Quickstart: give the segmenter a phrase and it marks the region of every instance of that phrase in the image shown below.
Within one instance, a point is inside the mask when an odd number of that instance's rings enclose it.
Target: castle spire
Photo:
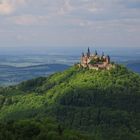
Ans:
[[[102,52],[101,60],[102,59],[104,58],[104,52]]]
[[[84,57],[85,56],[83,51],[82,53],[82,57]]]
[[[87,56],[90,57],[90,48],[88,46],[88,49]]]
[[[102,58],[104,56],[104,52],[102,52]]]
[[[97,50],[95,50],[95,55],[94,53],[95,56],[98,55]]]
[[[110,63],[110,57],[111,56],[107,55],[107,61],[109,65]]]

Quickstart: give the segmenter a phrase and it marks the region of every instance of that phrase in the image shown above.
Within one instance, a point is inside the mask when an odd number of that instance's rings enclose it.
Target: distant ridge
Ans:
[[[131,62],[126,65],[126,66],[130,69],[138,73],[140,73],[140,62]]]
[[[11,85],[16,84],[23,81],[38,77],[43,76],[48,76],[50,74],[57,72],[62,71],[68,68],[69,68],[69,66],[64,64],[44,64],[40,65],[36,65],[32,66],[20,67],[4,65],[0,65],[0,85]]]
[[[16,69],[20,68],[18,69],[22,68],[26,68],[35,67],[48,66],[58,66],[62,67],[60,66],[64,67],[68,67],[70,65],[55,63],[57,64],[54,63],[50,64],[52,63],[48,64],[37,64],[39,65],[35,64],[37,65],[25,66],[18,66],[4,65],[0,65],[0,67],[5,67],[18,68]]]

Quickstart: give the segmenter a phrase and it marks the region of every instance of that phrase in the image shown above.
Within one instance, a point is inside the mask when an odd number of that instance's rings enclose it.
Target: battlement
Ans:
[[[106,69],[108,70],[114,66],[110,63],[110,56],[108,55],[105,56],[103,52],[102,55],[98,55],[97,51],[96,50],[94,54],[91,54],[89,47],[88,50],[86,54],[82,53],[81,60],[79,66],[83,68],[95,69],[96,70],[102,69]]]

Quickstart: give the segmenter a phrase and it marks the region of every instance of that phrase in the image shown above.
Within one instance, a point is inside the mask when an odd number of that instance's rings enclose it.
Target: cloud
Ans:
[[[47,24],[48,17],[46,16],[31,15],[22,15],[18,16],[14,16],[7,18],[7,21],[11,22],[18,25],[23,25],[27,26],[34,25],[40,25]]]
[[[0,14],[4,14],[5,15],[9,14],[14,11],[14,7],[9,3],[5,2],[1,2],[3,3],[0,3]]]
[[[103,44],[108,45],[115,43],[121,45],[121,43],[119,44],[119,41],[114,41],[118,38],[124,38],[124,42],[129,45],[127,38],[128,35],[131,36],[133,35],[133,42],[135,41],[138,45],[140,40],[134,39],[140,36],[140,4],[140,0],[1,0],[0,7],[0,15],[7,15],[5,16],[0,16],[0,31],[3,30],[3,33],[0,35],[3,36],[5,30],[6,31],[5,36],[11,38],[8,33],[12,30],[16,37],[17,32],[19,34],[18,39],[20,40],[24,40],[30,36],[31,36],[31,32],[37,36],[37,38],[40,38],[40,42],[46,42],[47,37],[50,45],[54,43],[59,45],[64,41],[66,45],[70,43],[76,45],[82,43],[88,44],[94,39],[98,46]],[[24,33],[20,37],[20,33],[27,31]],[[84,38],[83,42],[80,41]],[[61,43],[58,41],[61,40]],[[12,33],[11,31],[11,37]]]
[[[8,15],[14,12],[18,7],[19,6],[25,4],[25,0],[1,0],[0,3],[0,14],[3,15]]]
[[[64,0],[63,3],[62,7],[61,5],[60,7],[57,14],[63,15],[75,9],[74,8],[70,3],[70,0]]]
[[[120,3],[121,4],[123,4],[126,8],[135,9],[140,9],[140,0],[126,0],[128,1],[124,0],[121,0]]]

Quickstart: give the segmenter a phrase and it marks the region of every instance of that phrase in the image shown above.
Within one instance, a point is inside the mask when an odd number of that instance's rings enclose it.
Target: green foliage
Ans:
[[[92,70],[80,69],[73,67],[63,72],[54,74],[48,77],[42,77],[24,82],[16,86],[3,88],[0,88],[0,140],[13,140],[17,139],[20,140],[24,139],[47,140],[94,140],[136,140],[140,139],[140,114],[139,110],[140,106],[140,76],[128,70],[124,67],[116,64],[116,67],[110,70],[98,70],[100,71]],[[47,117],[55,119],[57,121],[52,121],[45,119]],[[80,132],[73,132],[77,130]]]
[[[17,121],[9,121],[5,123],[1,123],[0,126],[0,139],[3,140],[82,140],[88,140],[85,138],[89,138],[85,135],[87,134],[81,134],[78,132],[76,132],[65,129],[63,131],[60,135],[59,130],[59,124],[54,121],[50,120],[46,118],[47,119],[29,119]]]
[[[30,80],[23,82],[22,83],[18,85],[18,89],[23,91],[27,91],[25,92],[30,91],[34,91],[36,88],[37,87],[43,84],[47,78],[43,77],[38,77],[40,78]]]

